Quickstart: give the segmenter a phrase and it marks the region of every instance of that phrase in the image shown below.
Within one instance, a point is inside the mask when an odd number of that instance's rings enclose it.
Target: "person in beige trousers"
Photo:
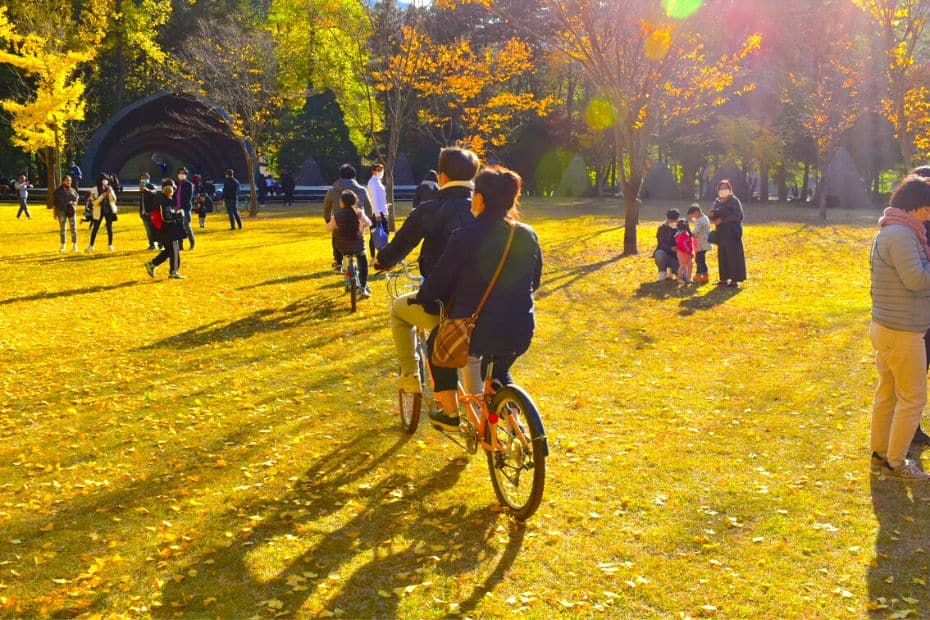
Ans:
[[[873,243],[870,257],[871,273],[872,320],[870,328],[871,341],[875,350],[879,382],[874,396],[871,433],[872,467],[890,478],[908,481],[922,481],[930,478],[914,460],[907,459],[907,451],[927,401],[926,351],[922,337],[930,326],[930,252],[924,222],[930,221],[930,180],[912,175],[904,179],[892,195],[889,206],[879,220],[880,229]]]

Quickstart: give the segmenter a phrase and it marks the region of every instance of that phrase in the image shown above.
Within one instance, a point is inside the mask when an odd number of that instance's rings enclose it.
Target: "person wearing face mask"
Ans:
[[[658,280],[663,281],[670,278],[670,272],[672,277],[677,273],[679,266],[676,250],[675,236],[680,215],[679,211],[674,208],[666,212],[666,221],[659,226],[656,233],[657,247],[653,255],[658,271]]]
[[[181,239],[186,237],[183,213],[177,206],[174,183],[169,179],[165,179],[163,183],[162,192],[156,197],[155,208],[150,214],[153,226],[157,231],[157,236],[163,249],[152,261],[145,263],[145,267],[149,276],[154,278],[156,274],[156,268],[168,259],[170,267],[169,279],[185,279],[179,273],[180,263],[179,244]]]
[[[194,187],[192,182],[187,179],[188,171],[185,167],[177,169],[177,189],[174,198],[176,202],[176,209],[183,211],[185,235],[189,243],[189,251],[195,250],[195,238],[191,224],[191,214],[193,206],[194,192]],[[179,243],[179,250],[183,250],[183,239]]]
[[[375,256],[377,251],[383,248],[386,243],[387,235],[389,228],[388,224],[389,216],[389,205],[386,198],[386,189],[382,181],[384,173],[384,166],[380,164],[375,164],[372,168],[372,175],[367,185],[367,189],[372,201],[372,209],[373,213],[372,226],[372,233],[369,239],[369,248],[372,256]],[[384,231],[384,235],[385,243],[378,247],[375,244],[375,234],[374,229],[377,227]]]
[[[469,358],[481,361],[481,374],[474,377],[474,368],[471,364],[465,369],[466,388],[472,393],[478,388],[489,364],[493,363],[493,379],[503,385],[513,384],[510,369],[519,356],[529,349],[535,329],[534,293],[541,286],[542,254],[537,234],[532,228],[517,221],[520,214],[516,211],[523,181],[517,173],[501,167],[489,167],[476,176],[471,211],[476,220],[459,228],[451,236],[442,255],[414,298],[430,314],[439,314],[440,305],[445,306],[449,318],[466,318],[479,312],[469,345]],[[432,425],[440,430],[456,431],[459,426],[457,395],[458,374],[456,369],[438,367],[430,360],[436,398],[442,409],[428,413]],[[491,288],[492,278],[499,267],[499,277]]]
[[[733,288],[738,288],[740,282],[746,281],[746,273],[745,255],[742,240],[742,232],[743,210],[739,199],[734,195],[732,185],[729,180],[725,179],[718,184],[718,196],[710,213],[710,217],[716,225],[718,250],[718,262],[720,278],[717,285]]]
[[[156,236],[156,231],[151,224],[150,217],[150,213],[155,209],[158,192],[156,187],[151,181],[150,175],[146,172],[140,175],[140,181],[139,190],[140,194],[139,203],[139,214],[146,232],[149,250],[157,250],[158,246]]]
[[[101,174],[98,178],[97,186],[90,192],[91,215],[92,225],[90,243],[85,252],[95,252],[95,242],[101,223],[105,221],[108,240],[108,248],[110,252],[116,251],[113,245],[113,223],[117,218],[115,207],[117,202],[117,197],[106,174]]]
[[[930,248],[924,223],[930,220],[930,181],[917,175],[909,175],[895,190],[879,222],[879,230],[872,244],[870,263],[872,309],[870,332],[879,378],[873,401],[871,432],[871,467],[888,477],[908,481],[922,481],[930,478],[915,461],[905,458],[927,401],[927,355],[923,338],[930,325]]]
[[[708,240],[710,231],[710,220],[702,211],[699,205],[695,203],[688,209],[687,214],[691,220],[693,227],[693,236],[695,252],[696,268],[696,274],[693,280],[697,283],[705,283],[709,282],[709,272],[706,260],[706,253],[713,248]]]

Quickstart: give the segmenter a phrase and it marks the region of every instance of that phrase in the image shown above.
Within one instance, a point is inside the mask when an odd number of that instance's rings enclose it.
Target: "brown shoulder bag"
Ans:
[[[444,307],[431,353],[431,361],[435,366],[447,368],[461,368],[466,365],[469,353],[471,336],[475,328],[478,317],[498,280],[510,251],[516,228],[511,223],[511,230],[502,257],[483,297],[473,314],[469,317],[452,319],[448,318]]]

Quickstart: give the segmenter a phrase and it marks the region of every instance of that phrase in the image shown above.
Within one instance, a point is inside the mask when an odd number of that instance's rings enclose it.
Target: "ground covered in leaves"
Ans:
[[[542,409],[551,448],[544,504],[524,529],[496,510],[483,457],[463,458],[459,449],[426,427],[405,438],[394,414],[394,369],[383,278],[373,280],[374,296],[352,316],[339,279],[329,270],[329,243],[316,205],[269,212],[233,233],[214,215],[193,252],[183,254],[185,281],[147,278],[142,227],[129,208],[116,225],[116,253],[58,254],[57,224],[39,204],[31,221],[15,220],[15,205],[0,205],[0,613],[11,617],[110,613],[163,617],[417,617],[470,616],[785,617],[928,616],[930,490],[870,478],[867,445],[870,396],[875,377],[868,342],[868,249],[875,213],[835,213],[830,226],[811,226],[809,213],[782,207],[746,207],[750,282],[741,291],[658,283],[649,256],[664,205],[648,205],[643,215],[639,258],[620,258],[623,232],[613,204],[530,200],[522,209],[543,243],[546,265],[538,306],[538,337],[514,372]]]

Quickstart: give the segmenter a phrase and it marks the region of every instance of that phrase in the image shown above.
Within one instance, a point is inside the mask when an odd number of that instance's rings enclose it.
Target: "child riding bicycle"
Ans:
[[[371,226],[371,221],[358,206],[359,198],[352,190],[344,190],[340,197],[340,208],[335,211],[326,226],[328,231],[332,231],[333,245],[343,256],[353,255],[357,257],[359,276],[359,296],[363,299],[370,297],[370,289],[367,284],[368,276],[368,261],[365,246],[364,230]]]

